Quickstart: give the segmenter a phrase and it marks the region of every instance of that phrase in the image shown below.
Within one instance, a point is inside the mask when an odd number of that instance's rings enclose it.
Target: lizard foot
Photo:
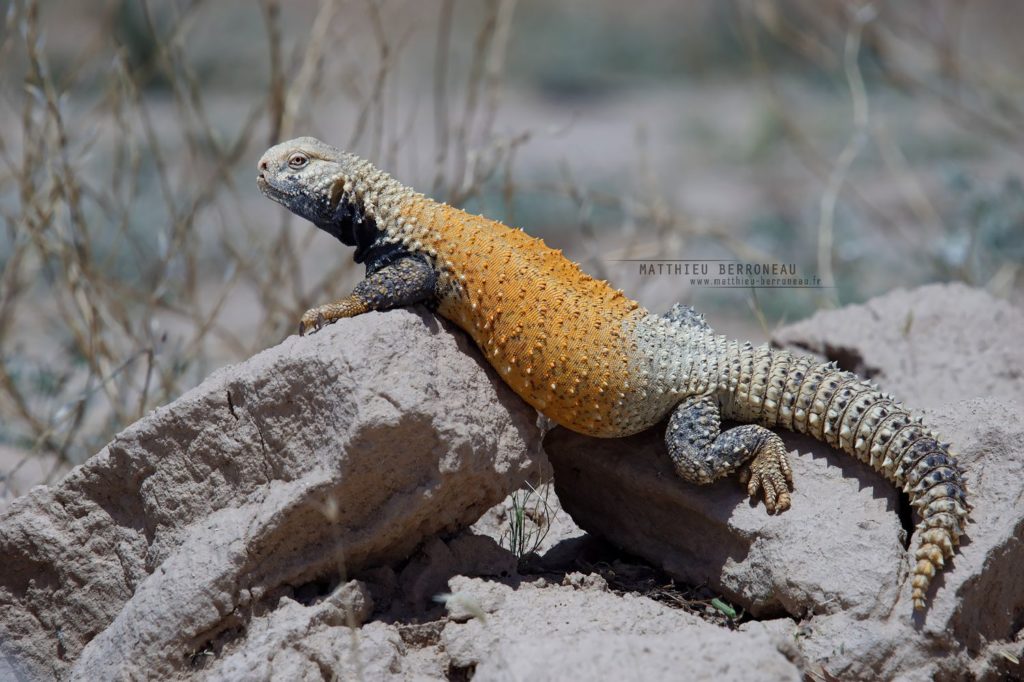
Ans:
[[[780,438],[774,432],[764,441],[750,465],[741,471],[741,481],[747,484],[748,495],[755,498],[761,491],[769,514],[780,513],[790,508],[791,502],[789,490],[792,486],[792,472],[788,459],[788,454]]]
[[[322,305],[308,310],[301,317],[298,330],[300,336],[318,331],[328,324],[332,323],[342,318],[353,317],[368,311],[368,306],[361,300],[353,295],[339,301]]]
[[[302,316],[299,323],[298,330],[299,335],[301,336],[318,331],[327,323],[322,311],[321,307],[317,307],[306,311]]]

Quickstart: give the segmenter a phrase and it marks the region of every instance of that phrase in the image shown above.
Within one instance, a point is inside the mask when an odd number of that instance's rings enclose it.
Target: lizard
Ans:
[[[945,443],[898,399],[837,365],[765,345],[757,347],[718,335],[692,307],[677,305],[664,314],[652,313],[607,283],[588,276],[577,264],[520,229],[440,203],[407,187],[367,161],[309,136],[271,146],[258,162],[257,184],[264,195],[355,249],[354,260],[365,265],[366,275],[347,297],[305,311],[299,323],[300,335],[352,316],[422,303],[467,332],[503,380],[523,399],[555,423],[591,437],[625,437],[654,426],[669,416],[664,438],[668,453],[682,480],[704,485],[738,471],[750,497],[762,496],[769,513],[780,513],[791,506],[792,472],[783,440],[772,428],[781,427],[810,435],[866,463],[907,494],[918,517],[912,584],[913,609],[923,610],[931,581],[956,551],[971,510],[963,471]],[[721,430],[722,419],[741,424]]]

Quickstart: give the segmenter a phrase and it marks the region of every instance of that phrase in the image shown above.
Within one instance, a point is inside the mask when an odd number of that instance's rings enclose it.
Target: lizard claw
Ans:
[[[299,323],[299,335],[303,336],[309,333],[314,333],[322,329],[325,324],[325,319],[320,308],[315,308],[306,311],[302,316]]]
[[[792,486],[792,473],[785,448],[780,439],[775,438],[764,443],[748,468],[744,470],[742,479],[747,483],[747,493],[752,497],[757,497],[759,492],[763,493],[765,504],[769,513],[780,513],[790,508],[791,502],[789,490]]]

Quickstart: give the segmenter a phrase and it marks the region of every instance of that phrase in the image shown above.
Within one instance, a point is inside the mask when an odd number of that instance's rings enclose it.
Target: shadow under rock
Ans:
[[[788,450],[800,453],[794,457],[794,505],[791,511],[773,517],[765,512],[763,501],[750,499],[734,475],[706,486],[693,486],[678,477],[663,441],[664,422],[644,432],[624,439],[592,439],[558,428],[546,435],[544,446],[555,473],[555,487],[563,506],[581,528],[606,538],[613,544],[639,553],[668,574],[694,585],[708,580],[713,584],[728,572],[732,581],[748,579],[734,568],[746,563],[757,576],[766,555],[763,547],[752,554],[754,546],[767,536],[783,543],[813,529],[815,513],[842,514],[845,507],[835,509],[837,499],[846,499],[846,504],[862,504],[868,500],[858,492],[868,489],[874,500],[884,502],[884,511],[899,516],[903,545],[913,529],[908,522],[909,503],[885,478],[863,463],[805,435],[779,430]],[[784,604],[772,591],[772,580],[785,580],[781,575],[771,579],[758,578],[759,592],[749,594],[759,616],[786,615]],[[845,498],[831,494],[839,479],[856,479],[857,486],[844,485]],[[822,545],[828,553],[835,538],[827,536]],[[814,589],[819,579],[811,571],[806,577]],[[745,582],[733,584],[732,590],[746,591]],[[883,505],[876,505],[876,519]]]
[[[666,420],[658,425],[636,435],[618,439],[589,438],[558,427],[545,437],[544,446],[555,472],[555,489],[564,507],[580,528],[606,538],[615,545],[625,546],[615,529],[604,522],[613,517],[623,531],[655,548],[665,543],[664,528],[682,518],[692,519],[693,523],[726,528],[736,510],[746,499],[745,493],[735,480],[726,479],[707,486],[693,486],[680,479],[672,466],[663,438]],[[722,543],[721,533],[709,534],[706,542],[696,531],[693,535],[694,544],[685,550],[704,557],[714,557],[717,562],[741,562],[747,557],[753,537],[730,536]],[[614,480],[614,489],[606,483]]]

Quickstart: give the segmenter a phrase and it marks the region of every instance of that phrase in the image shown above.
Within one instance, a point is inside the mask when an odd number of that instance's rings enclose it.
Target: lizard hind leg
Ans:
[[[669,453],[678,474],[686,481],[703,485],[734,472],[749,461],[749,466],[743,470],[741,477],[747,484],[747,491],[752,497],[762,493],[769,513],[787,510],[791,503],[789,492],[792,482],[792,475],[785,446],[777,434],[759,425],[748,424],[721,431],[718,400],[710,396],[695,396],[680,403],[671,416],[665,437]]]

